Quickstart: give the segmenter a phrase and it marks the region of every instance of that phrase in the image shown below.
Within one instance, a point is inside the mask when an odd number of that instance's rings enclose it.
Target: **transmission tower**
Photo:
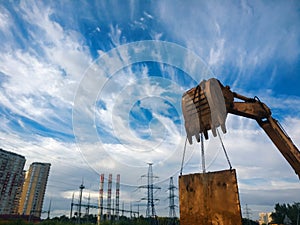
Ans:
[[[156,224],[156,219],[155,221],[156,215],[155,206],[154,201],[160,200],[158,199],[154,199],[154,189],[160,189],[160,187],[154,185],[153,182],[155,178],[159,178],[158,177],[153,175],[152,166],[153,165],[152,163],[148,163],[149,166],[147,174],[142,176],[147,178],[147,185],[143,185],[138,188],[146,188],[147,190],[147,198],[143,198],[140,200],[147,200],[147,206],[146,213],[146,217],[150,219],[151,223],[152,224]]]
[[[175,204],[175,200],[174,202],[176,195],[174,194],[174,190],[177,189],[175,185],[174,187],[173,181],[173,177],[170,177],[168,192],[169,190],[169,217],[170,219],[169,224],[172,225],[176,224],[175,222],[176,214],[175,209],[176,205]]]
[[[250,216],[252,213],[251,214],[249,207],[248,209],[248,205],[246,203],[245,209],[245,213],[247,220],[247,224],[250,224]]]

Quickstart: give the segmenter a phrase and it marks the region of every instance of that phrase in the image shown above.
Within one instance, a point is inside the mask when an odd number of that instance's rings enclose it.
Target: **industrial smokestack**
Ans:
[[[111,204],[112,188],[112,174],[109,174],[108,185],[108,189],[107,204],[107,212],[108,220],[111,220],[111,208],[112,210]]]
[[[117,174],[116,183],[116,212],[117,220],[119,220],[119,205],[120,189],[120,174]]]
[[[103,195],[104,179],[104,174],[101,174],[100,177],[100,183],[99,192],[98,207],[98,211],[97,224],[100,225],[100,221],[103,215]]]

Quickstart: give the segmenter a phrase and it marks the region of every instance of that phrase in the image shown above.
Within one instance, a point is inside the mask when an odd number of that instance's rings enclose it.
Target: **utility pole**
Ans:
[[[79,204],[78,208],[78,212],[77,223],[80,224],[81,210],[82,199],[82,195],[83,189],[86,187],[83,185],[83,181],[82,184],[79,186],[80,190]]]
[[[47,213],[48,214],[47,218],[49,221],[50,217],[51,205],[51,203],[52,199],[50,199],[49,207]]]
[[[89,216],[90,202],[90,194],[89,192],[88,203],[86,209],[87,223],[89,222]]]
[[[71,204],[70,217],[70,221],[72,218],[73,213],[72,215],[73,212],[73,207],[74,201],[73,203],[74,199],[74,192],[73,192]]]
[[[300,207],[300,203],[298,203],[296,204],[298,212],[297,213],[297,225],[299,225],[299,221]]]

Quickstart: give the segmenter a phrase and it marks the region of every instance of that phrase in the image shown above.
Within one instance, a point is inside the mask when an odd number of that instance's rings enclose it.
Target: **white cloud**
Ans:
[[[223,62],[224,60],[224,52],[223,54],[224,48],[225,39],[221,39],[217,41],[215,48],[211,48],[210,51],[208,64],[211,66],[213,66],[215,64],[219,64]]]
[[[11,20],[9,13],[4,7],[0,7],[0,29],[4,34],[5,32],[8,28],[10,25],[10,18]]]
[[[294,2],[279,2],[275,4],[271,4],[264,2],[254,1],[250,2],[242,1],[238,4],[232,1],[227,1],[226,4],[220,4],[214,1],[201,2],[197,1],[191,1],[188,3],[183,3],[179,1],[165,1],[163,2],[158,2],[158,11],[154,14],[163,22],[165,33],[191,49],[192,49],[207,62],[209,62],[217,76],[230,77],[237,83],[246,84],[254,78],[258,71],[265,71],[266,67],[270,65],[269,62],[295,63],[300,53],[298,40],[300,35],[298,27],[300,26],[299,22],[298,3]],[[235,73],[226,71],[228,65],[234,67]],[[276,74],[276,77],[287,76],[282,74]],[[174,18],[183,18],[179,20],[174,20]]]

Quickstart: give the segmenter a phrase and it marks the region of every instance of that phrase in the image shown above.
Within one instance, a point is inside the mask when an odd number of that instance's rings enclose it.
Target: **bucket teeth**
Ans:
[[[204,133],[203,131],[205,139],[208,140],[208,131],[206,130],[204,130]]]
[[[187,137],[190,145],[191,143],[192,145],[192,136],[191,135],[187,135]]]
[[[225,123],[221,124],[221,129],[224,134],[228,131],[227,130],[225,124],[223,124]]]
[[[216,127],[215,126],[211,126],[213,127],[211,128],[213,136],[216,137],[217,135],[216,131]]]

